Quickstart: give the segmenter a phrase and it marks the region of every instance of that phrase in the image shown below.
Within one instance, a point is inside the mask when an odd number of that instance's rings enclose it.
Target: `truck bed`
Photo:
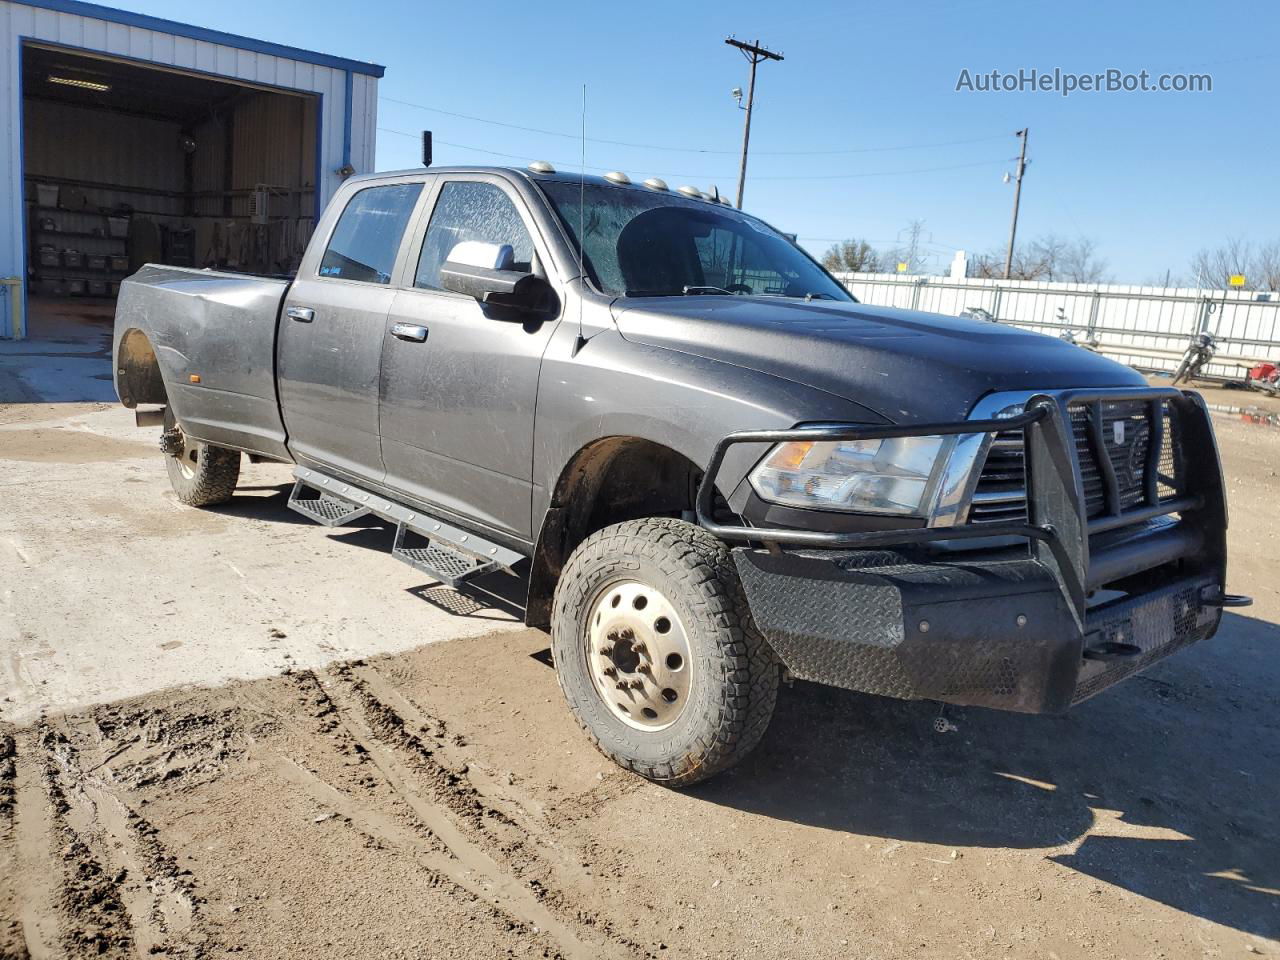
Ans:
[[[279,459],[289,459],[275,381],[275,349],[278,318],[290,280],[179,267],[148,265],[122,283],[116,313],[114,349],[117,392],[125,406],[135,407],[141,398],[130,395],[124,358],[145,347],[138,338],[145,337],[158,362],[169,403],[190,437]]]

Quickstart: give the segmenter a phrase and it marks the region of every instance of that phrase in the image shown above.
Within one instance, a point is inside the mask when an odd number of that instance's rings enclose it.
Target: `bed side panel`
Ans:
[[[116,388],[122,402],[133,407],[139,398],[129,397],[128,381],[124,381],[121,345],[140,331],[154,352],[168,402],[185,431],[196,439],[289,460],[276,390],[274,360],[278,313],[289,281],[227,273],[148,265],[122,284],[115,319]]]

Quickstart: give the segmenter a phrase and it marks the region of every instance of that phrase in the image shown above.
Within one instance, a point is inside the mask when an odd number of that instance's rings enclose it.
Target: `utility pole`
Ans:
[[[1029,128],[1024,128],[1014,134],[1021,139],[1021,147],[1016,174],[1013,212],[1003,278],[1010,279],[1016,234],[1020,199],[1021,185],[1026,166],[1026,151]]]
[[[742,208],[750,133],[757,65],[766,59],[780,61],[784,59],[783,55],[768,50],[759,45],[759,41],[748,43],[730,37],[725,40],[726,44],[738,48],[750,64],[750,72],[739,177],[738,182],[736,205],[738,209]]]

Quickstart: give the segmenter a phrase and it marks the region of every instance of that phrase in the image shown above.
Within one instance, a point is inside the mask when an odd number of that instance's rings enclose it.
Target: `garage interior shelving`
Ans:
[[[24,194],[29,289],[32,297],[115,296],[121,280],[147,262],[230,269],[259,274],[284,274],[293,270],[315,223],[317,97],[33,45],[23,51]]]

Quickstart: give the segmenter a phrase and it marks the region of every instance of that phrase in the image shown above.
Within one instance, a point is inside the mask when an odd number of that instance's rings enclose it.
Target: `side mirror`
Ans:
[[[535,274],[511,270],[514,257],[512,245],[506,244],[494,244],[466,241],[455,245],[441,268],[440,283],[444,289],[472,297],[483,304],[525,312],[535,311],[544,305],[548,288],[545,282]]]

